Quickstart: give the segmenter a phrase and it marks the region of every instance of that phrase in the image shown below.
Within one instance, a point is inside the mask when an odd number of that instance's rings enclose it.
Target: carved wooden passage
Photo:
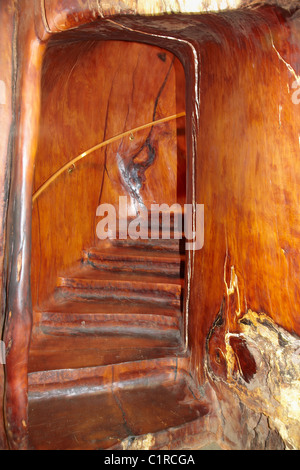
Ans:
[[[147,17],[124,16],[105,18],[111,11],[98,11],[99,2],[74,2],[72,15],[61,9],[62,2],[45,2],[41,22],[32,16],[19,26],[18,50],[25,51],[19,60],[16,87],[16,128],[8,218],[8,265],[6,321],[4,336],[7,348],[5,411],[7,439],[11,448],[93,448],[144,449],[199,447],[214,439],[224,448],[299,448],[299,368],[299,285],[298,187],[299,123],[299,14],[270,7],[240,10],[218,14]],[[128,197],[130,217],[153,203],[192,204],[205,204],[204,247],[192,253],[178,239],[98,241],[96,208],[102,203],[117,205],[120,194]],[[175,119],[125,137],[87,157],[55,180],[32,205],[32,194],[65,163],[98,143],[135,126],[186,111],[186,118]],[[107,410],[111,411],[111,426],[107,426]],[[49,421],[49,402],[53,415]]]
[[[185,87],[184,72],[178,60],[165,50],[137,43],[85,41],[84,42],[50,47],[46,53],[42,81],[42,104],[39,145],[38,144],[34,188],[38,188],[57,169],[73,157],[98,143],[135,127],[185,110]],[[99,244],[96,232],[96,226],[100,219],[96,215],[97,206],[102,203],[111,203],[118,209],[120,196],[128,196],[128,216],[136,216],[139,208],[149,208],[152,203],[163,204],[185,203],[186,160],[184,134],[185,124],[183,118],[126,137],[88,157],[57,180],[36,202],[33,209],[33,242],[32,285],[33,303],[44,301],[53,288],[58,269],[62,270],[78,259],[81,249]],[[58,214],[53,214],[52,205],[54,200],[63,210]],[[181,140],[177,146],[177,133]],[[43,237],[43,229],[49,234]],[[64,248],[68,242],[68,251]]]
[[[141,364],[147,358],[149,368],[158,368],[153,377],[165,369],[163,357],[175,357],[179,390],[185,390],[185,380],[177,366],[178,356],[184,354],[184,310],[183,305],[185,260],[183,239],[161,239],[162,227],[158,227],[158,239],[135,240],[131,238],[102,241],[97,237],[97,206],[110,203],[121,218],[125,216],[119,208],[120,197],[126,198],[128,219],[132,220],[142,210],[150,211],[152,205],[184,205],[186,201],[186,160],[185,121],[183,117],[128,134],[70,167],[40,194],[33,204],[31,283],[33,304],[33,329],[28,369],[31,397],[29,418],[32,422],[32,445],[37,448],[70,446],[67,428],[61,429],[66,443],[51,430],[45,445],[39,442],[34,430],[38,419],[43,419],[43,408],[39,410],[35,397],[41,398],[42,382],[49,382],[48,396],[55,398],[51,390],[51,377],[59,372],[60,381],[66,381],[66,369],[70,369],[79,394],[85,382],[79,376],[91,367],[103,382],[102,374],[113,366],[112,386],[117,388],[107,413],[113,413],[113,402],[120,402],[124,413],[135,395],[119,395],[115,374],[128,370],[128,377],[132,376],[131,368],[135,361],[146,381],[149,373]],[[45,55],[42,76],[41,112],[34,184],[34,192],[59,168],[79,153],[137,126],[184,113],[186,87],[183,67],[177,58],[165,49],[140,43],[113,41],[88,40],[80,42],[61,44],[50,42]],[[195,402],[195,413],[189,417],[184,406],[178,416],[179,433],[186,433],[186,421],[199,420],[208,413],[207,403]],[[110,430],[99,429],[97,441],[80,445],[91,447],[106,446]],[[159,382],[150,399],[155,403],[162,391],[168,375],[165,370],[166,379]],[[51,402],[59,419],[60,407],[69,406],[63,397],[60,406],[56,399]],[[104,382],[97,400],[104,403],[108,392]],[[128,437],[128,427],[120,424],[120,435],[116,441]],[[130,435],[142,434],[134,420],[130,427]],[[61,206],[62,211],[53,212],[53,200]],[[149,395],[147,389],[137,389],[136,394]],[[171,426],[173,414],[162,419]],[[166,387],[166,399],[171,400],[171,389]],[[146,420],[145,425],[150,433],[152,427]],[[105,420],[102,406],[100,422]]]

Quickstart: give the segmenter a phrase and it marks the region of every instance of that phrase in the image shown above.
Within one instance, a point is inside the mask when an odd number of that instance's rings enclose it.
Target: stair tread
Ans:
[[[81,267],[65,275],[58,276],[58,285],[64,285],[64,280],[71,279],[78,279],[87,280],[91,282],[110,282],[134,284],[170,285],[175,285],[184,286],[184,280],[178,277],[162,276],[156,276],[152,274],[145,273],[145,274],[131,272],[131,273],[108,271],[103,271],[95,269],[89,266],[82,265]]]
[[[60,292],[71,300],[84,299],[105,299],[110,302],[112,299],[122,301],[147,302],[151,301],[155,304],[174,304],[179,307],[183,292],[184,280],[175,276],[164,276],[133,272],[115,272],[110,270],[104,271],[96,269],[90,266],[81,265],[81,268],[71,273],[57,278],[57,287]]]
[[[43,334],[39,328],[34,333],[31,342],[28,370],[30,372],[65,369],[74,369],[78,368],[100,366],[122,362],[135,361],[159,357],[164,357],[170,354],[176,354],[181,348],[181,342],[178,330],[171,329],[166,331],[151,330],[147,329],[144,333],[140,331],[121,331],[117,329],[114,332],[83,335],[76,332],[61,334]]]
[[[154,275],[158,277],[166,276],[175,277],[183,277],[185,262],[185,256],[179,253],[163,251],[165,252],[154,251],[150,252],[149,250],[132,248],[125,245],[120,247],[112,246],[104,248],[93,248],[83,251],[82,262],[85,266],[90,266],[97,270],[114,272],[139,273],[146,273]]]
[[[180,444],[185,437],[191,435],[191,427],[193,437],[198,434],[197,440],[201,443],[201,436],[206,440],[207,430],[203,421],[210,412],[211,408],[207,399],[197,399],[184,379],[180,377],[174,382],[166,384],[162,381],[125,388],[113,389],[87,395],[83,394],[67,396],[55,396],[50,398],[33,400],[29,397],[29,448],[34,449],[66,450],[123,449],[125,444],[134,444],[134,440],[139,436],[150,439],[152,448],[159,448],[169,443],[169,430],[172,429],[172,439],[173,445]]]
[[[152,315],[179,316],[181,311],[179,307],[168,305],[154,305],[153,302],[138,302],[114,300],[107,301],[95,300],[78,300],[76,301],[61,297],[58,297],[46,303],[36,310],[37,311],[49,314],[67,314],[71,313],[75,315],[78,314],[104,314],[123,315],[129,314]]]
[[[119,335],[133,335],[148,336],[156,333],[159,335],[171,333],[180,330],[180,322],[178,317],[167,316],[163,315],[149,315],[133,314],[128,315],[116,314],[76,314],[72,313],[68,314],[61,314],[54,313],[42,315],[40,326],[40,331],[46,334],[63,335],[67,334],[78,335],[94,335],[115,334],[117,331]]]
[[[125,239],[127,240],[118,239],[103,241],[95,248],[105,249],[113,247],[117,249],[129,248],[135,251],[143,250],[147,253],[152,253],[156,252],[161,253],[168,253],[185,254],[185,238],[177,239],[172,238],[170,239],[160,239],[149,238],[144,240],[140,239],[139,240]]]

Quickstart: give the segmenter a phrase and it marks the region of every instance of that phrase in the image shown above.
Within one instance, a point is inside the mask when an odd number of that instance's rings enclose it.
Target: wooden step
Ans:
[[[181,313],[177,306],[155,304],[152,302],[133,302],[129,300],[125,300],[121,302],[117,299],[112,299],[108,302],[99,300],[88,299],[73,301],[66,297],[59,288],[54,296],[46,302],[40,307],[35,310],[45,315],[50,314],[67,314],[71,312],[75,314],[117,314],[122,315],[143,313],[144,315],[158,313],[163,315],[175,317]]]
[[[113,299],[121,301],[127,300],[136,301],[141,301],[168,304],[174,306],[180,306],[182,298],[184,281],[181,278],[161,276],[155,276],[148,274],[129,273],[102,271],[94,269],[90,266],[82,266],[81,268],[67,275],[58,277],[57,286],[69,300],[79,300],[96,299],[109,300]]]
[[[174,318],[162,315],[150,315],[136,314],[127,316],[123,314],[85,314],[85,315],[73,313],[60,315],[58,314],[47,313],[43,314],[40,328],[43,333],[59,335],[67,333],[88,335],[86,334],[112,334],[117,332],[121,334],[139,335],[143,336],[148,335],[153,335],[156,331],[160,335],[164,332],[179,331],[179,318]]]
[[[175,328],[160,331],[157,327],[152,330],[140,328],[116,328],[106,331],[86,334],[79,333],[74,329],[56,334],[52,329],[51,334],[44,333],[41,328],[36,328],[33,333],[30,349],[28,366],[29,372],[66,369],[75,369],[127,362],[162,357],[179,354],[182,349],[182,342],[179,331]]]
[[[129,386],[145,381],[154,383],[158,376],[160,380],[174,382],[177,376],[187,370],[189,365],[188,360],[188,356],[182,351],[178,351],[176,355],[171,354],[164,357],[148,358],[141,359],[137,361],[130,361],[104,365],[87,367],[36,371],[31,371],[28,375],[28,384],[30,396],[37,399],[61,395],[80,394],[84,391],[96,392],[109,390],[116,385]]]
[[[127,247],[117,247],[113,246],[106,249],[92,248],[83,253],[83,264],[89,265],[97,269],[104,270],[128,272],[133,272],[150,273],[154,275],[184,277],[184,268],[185,256],[174,252],[164,252],[152,250],[152,252],[144,250],[138,250]]]
[[[45,306],[40,314],[40,330],[46,334],[64,334],[73,333],[85,335],[90,334],[94,334],[115,333],[116,332],[142,336],[156,334],[160,335],[164,332],[179,331],[181,318],[180,309],[161,305],[155,306],[151,303],[139,302],[141,303],[123,302],[79,301],[74,302],[61,300],[57,302],[54,301]]]
[[[160,449],[170,445],[170,433],[172,437],[172,450],[179,448],[188,448],[190,444],[205,445],[210,437],[208,430],[208,425],[212,428],[212,422],[217,420],[208,398],[197,398],[197,394],[186,374],[181,374],[174,370],[172,380],[165,380],[165,376],[124,384],[113,383],[109,388],[100,389],[89,393],[83,386],[83,393],[72,393],[35,398],[29,393],[29,431],[30,449],[51,450],[97,450],[112,449],[116,450],[147,449]]]

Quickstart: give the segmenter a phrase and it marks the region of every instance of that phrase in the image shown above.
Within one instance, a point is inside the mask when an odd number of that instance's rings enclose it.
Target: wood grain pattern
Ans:
[[[29,359],[29,371],[51,371],[63,369],[80,369],[95,366],[125,363],[167,356],[181,356],[184,352],[182,337],[182,302],[184,282],[184,273],[180,265],[184,260],[183,254],[159,250],[142,251],[137,240],[134,248],[118,247],[114,252],[112,247],[106,246],[106,250],[91,249],[83,253],[81,263],[57,278],[57,287],[53,294],[53,298],[39,307],[33,307],[40,320],[34,324]],[[128,371],[128,364],[124,364],[124,369]],[[159,241],[163,248],[163,241]]]
[[[289,45],[283,16],[272,9],[264,8],[257,12],[244,11],[219,15],[217,20],[212,16],[185,18],[154,19],[142,27],[137,19],[125,17],[120,25],[113,21],[107,23],[112,36],[125,31],[128,39],[134,30],[140,28],[135,37],[140,40],[166,44],[170,29],[176,30],[173,36],[186,45],[185,54],[177,50],[186,68],[189,93],[187,129],[189,133],[188,154],[193,150],[191,144],[195,143],[197,159],[195,170],[197,202],[205,205],[207,212],[204,249],[196,253],[192,286],[192,305],[190,309],[191,344],[195,343],[195,366],[202,363],[204,340],[217,314],[230,282],[230,275],[236,273],[239,280],[239,293],[243,308],[253,306],[255,311],[265,311],[277,322],[288,330],[300,334],[298,317],[293,306],[298,302],[297,273],[297,228],[297,164],[287,165],[286,160],[293,161],[298,152],[298,108],[293,104],[291,88],[297,74],[297,43]],[[199,89],[193,87],[193,74],[187,63],[193,46],[197,51],[198,62],[194,63],[200,77],[200,63],[208,64],[201,72],[200,92],[201,96],[201,114],[197,111],[199,103]],[[228,65],[224,65],[224,73],[219,72],[221,57],[228,53]],[[251,56],[243,57],[243,50],[251,46],[253,50]],[[248,247],[255,247],[256,256],[249,257]],[[92,31],[91,26],[82,28],[82,35]],[[288,265],[283,259],[289,252],[291,257]],[[273,79],[267,73],[270,68],[277,78]],[[230,51],[234,49],[239,60],[233,58]],[[286,63],[292,63],[293,75]],[[102,35],[102,30],[99,25],[96,33]],[[260,79],[262,69],[265,73],[264,80]],[[191,185],[188,178],[188,200]],[[289,202],[286,214],[285,196]],[[199,318],[199,310],[207,312]],[[256,173],[261,179],[257,185]],[[241,24],[247,33],[241,32]],[[281,86],[285,79],[284,92]],[[185,30],[187,22],[191,28]],[[205,34],[209,30],[210,40]],[[203,266],[211,267],[207,272]],[[239,260],[243,252],[243,262]],[[235,313],[231,318],[234,323]],[[258,79],[262,85],[257,86]],[[285,249],[282,245],[288,242]]]
[[[44,4],[44,12],[48,27],[51,32],[58,32],[72,28],[76,28],[80,25],[95,21],[100,18],[110,17],[118,15],[159,15],[167,13],[193,13],[232,9],[239,6],[241,0],[207,0],[204,2],[191,2],[188,0],[182,0],[179,2],[175,0],[146,0],[140,1],[136,0],[116,1],[110,1],[106,2],[99,0],[41,0]]]
[[[70,159],[99,142],[141,124],[176,112],[176,102],[174,93],[175,79],[183,70],[173,68],[171,55],[157,48],[131,43],[88,41],[83,43],[49,48],[45,58],[42,87],[42,115],[35,173],[35,188],[39,187],[51,174]],[[96,225],[100,219],[95,217],[98,203],[110,203],[118,206],[120,195],[128,195],[128,210],[135,214],[137,204],[149,206],[153,201],[173,204],[185,194],[177,194],[177,164],[182,170],[182,161],[185,162],[184,155],[177,157],[176,134],[177,122],[170,122],[149,130],[141,131],[132,142],[128,137],[99,151],[78,164],[78,169],[69,174],[62,175],[35,204],[33,212],[33,243],[32,288],[33,304],[44,301],[55,286],[55,280],[59,269],[63,270],[79,259],[82,249],[99,243],[96,233]],[[51,206],[55,197],[59,197],[63,210],[54,216]],[[168,175],[169,188],[151,183]],[[150,165],[149,149],[155,153],[155,165]],[[89,64],[93,64],[93,73],[88,73]],[[146,148],[145,141],[149,138],[150,148]],[[113,111],[116,105],[118,110],[117,116]],[[57,240],[56,233],[60,233],[60,241]],[[157,78],[151,81],[151,74]],[[65,242],[69,248],[65,251]],[[163,60],[158,57],[162,53]],[[153,90],[150,95],[151,83]],[[164,138],[160,137],[163,130]]]
[[[27,447],[27,428],[28,424],[27,401],[27,367],[32,318],[30,284],[31,243],[30,231],[31,219],[31,199],[35,153],[37,142],[37,129],[39,121],[39,93],[41,65],[43,54],[43,47],[36,38],[34,27],[34,12],[29,6],[29,2],[25,1],[21,4],[24,9],[28,9],[27,21],[18,23],[18,36],[17,51],[23,50],[27,52],[18,56],[16,94],[17,92],[16,106],[20,111],[16,115],[11,187],[8,211],[8,234],[7,241],[9,249],[8,260],[9,268],[7,278],[7,315],[3,337],[6,345],[5,390],[4,409],[7,433],[10,449],[22,449]]]
[[[102,423],[104,412],[95,417],[95,408],[111,407],[113,428],[118,436],[112,447],[146,446],[143,436],[155,433],[153,448],[166,446],[203,437],[201,429],[219,431],[213,419],[218,405],[228,407],[226,385],[255,402],[251,387],[262,371],[249,344],[250,327],[249,312],[254,312],[274,332],[281,348],[289,333],[297,343],[300,330],[298,310],[299,298],[299,110],[297,98],[300,69],[299,22],[286,11],[269,7],[233,11],[216,15],[124,16],[98,19],[100,2],[46,0],[35,12],[28,0],[17,5],[23,20],[18,26],[16,123],[8,223],[7,315],[4,336],[7,347],[5,410],[6,430],[10,447],[14,449],[28,448],[28,428],[31,448],[42,448],[36,431],[43,425],[49,448],[109,447],[109,434]],[[78,266],[83,248],[96,247],[99,254],[102,249],[95,238],[95,209],[101,201],[116,203],[120,194],[130,195],[132,215],[140,204],[148,206],[153,200],[167,202],[183,201],[205,205],[205,241],[203,249],[186,255],[185,281],[174,276],[107,272],[94,269],[104,260],[97,253],[95,267]],[[135,366],[123,364],[116,366],[122,378],[116,388],[140,366],[147,373],[147,367],[163,371],[163,360],[175,361],[182,353],[187,374],[172,386],[163,382],[147,389],[145,384],[113,393],[95,394],[91,403],[80,393],[73,399],[55,396],[54,367],[61,367],[56,377],[58,383],[66,379],[66,366],[76,367],[72,355],[74,350],[83,352],[70,381],[78,379],[82,387],[93,381],[93,366],[108,366],[101,377],[111,373],[118,342],[109,335],[84,337],[75,322],[82,321],[83,311],[68,311],[65,324],[57,304],[53,312],[40,308],[57,289],[72,309],[84,299],[92,303],[122,298],[147,305],[155,299],[160,306],[171,301],[175,310],[180,309],[182,286],[185,290],[183,323],[179,343],[171,315],[164,315],[162,308],[147,315],[147,328],[141,331],[143,310],[127,312],[139,328],[136,352],[131,339],[137,331],[121,335],[120,360],[136,361]],[[149,122],[155,117],[174,113],[183,103],[186,108],[186,124],[172,122],[143,133],[133,141],[123,141],[100,153],[83,168],[70,172],[42,196],[32,211],[32,191],[72,156],[98,142],[135,124],[140,117]],[[42,380],[46,380],[45,397],[50,391],[54,421],[48,420],[47,400],[33,400],[30,404],[30,424],[28,420],[28,359],[32,317],[31,299],[35,307],[31,370],[35,375],[39,393]],[[293,442],[293,426],[287,421],[277,429],[275,420],[274,442],[280,447]],[[219,405],[210,397],[211,408],[190,395],[190,387],[199,394],[204,393],[208,376],[217,391]],[[67,426],[56,434],[55,419],[65,424],[67,411],[81,441],[75,443]],[[259,410],[260,445],[269,438],[268,425]],[[153,341],[156,334],[144,335],[153,320],[162,335]],[[234,409],[231,422],[234,430],[241,429],[240,414]],[[49,368],[42,367],[45,335],[47,339]],[[81,410],[90,416],[85,429],[81,428]],[[137,399],[145,411],[140,422],[136,413]],[[114,311],[108,328],[116,328],[118,311]],[[182,350],[182,333],[186,334],[189,348]],[[165,400],[158,424],[156,410],[161,410],[160,395]],[[47,45],[36,38],[46,39],[51,30],[55,31]],[[264,364],[270,361],[271,348],[263,354]],[[255,446],[255,439],[248,444],[240,437],[239,446]],[[67,331],[74,327],[78,334],[73,341]],[[149,345],[149,362],[140,364]],[[131,432],[139,438],[134,444],[127,439]],[[67,352],[66,365],[62,362],[59,350]],[[128,332],[124,316],[118,327]],[[87,315],[96,313],[103,322],[102,311],[86,311]],[[46,321],[44,332],[38,331],[41,319]],[[111,346],[114,353],[102,359]],[[185,82],[187,103],[181,90]],[[107,15],[116,14],[109,4]],[[148,406],[150,396],[156,408]],[[171,409],[179,410],[175,420]],[[187,159],[183,153],[186,138]],[[116,242],[114,249],[125,248]],[[87,337],[92,347],[86,349]],[[169,346],[172,357],[165,353]]]
[[[119,388],[114,386],[112,391],[72,397],[52,397],[48,401],[56,425],[50,423],[45,427],[45,410],[43,402],[39,400],[30,400],[31,432],[30,449],[111,449],[127,450],[134,449],[151,449],[168,448],[169,444],[168,428],[173,428],[173,448],[184,445],[196,433],[201,436],[198,442],[207,443],[207,422],[205,418],[209,411],[209,403],[197,400],[183,379],[178,375],[177,379],[170,384],[162,382],[156,379],[151,387],[141,386]],[[40,441],[39,431],[42,426],[45,430],[43,442]],[[176,407],[176,413],[170,411]],[[139,413],[135,412],[138,406]],[[89,423],[88,429],[85,423]]]
[[[5,292],[6,276],[7,270],[5,260],[6,223],[8,196],[10,181],[10,173],[12,142],[13,114],[12,109],[15,69],[13,52],[15,45],[15,12],[12,1],[0,2],[0,24],[2,39],[0,46],[0,169],[1,167],[0,176],[0,246],[0,323],[1,339],[5,317]],[[0,449],[6,449],[7,443],[3,420],[4,367],[0,363]]]
[[[255,32],[251,55],[241,56],[239,61],[220,69],[220,62],[223,50],[213,46],[205,51],[203,60],[214,57],[208,68],[202,72],[202,93],[207,96],[207,101],[202,101],[202,115],[206,116],[201,127],[198,148],[202,152],[201,172],[197,173],[197,199],[203,201],[206,207],[205,246],[196,256],[195,272],[200,272],[200,266],[212,266],[210,270],[205,269],[198,283],[201,289],[193,290],[194,305],[202,304],[202,309],[216,318],[224,298],[224,331],[239,332],[238,319],[249,309],[266,313],[277,323],[289,331],[300,335],[299,317],[294,307],[299,302],[299,268],[297,260],[299,255],[298,227],[299,223],[298,178],[299,135],[299,111],[292,101],[291,87],[295,78],[289,71],[283,59],[299,74],[299,63],[291,58],[294,46],[287,44],[285,31],[276,19],[273,27],[262,25],[260,30]],[[204,318],[200,325],[195,316],[191,321],[192,334],[200,339],[209,326]],[[234,47],[237,54],[244,40],[244,47],[248,48],[247,39],[240,38],[240,43],[229,43],[232,52]],[[218,70],[220,79],[215,82],[214,70]],[[228,85],[227,89],[223,88],[224,79]],[[195,345],[196,355],[200,353],[199,348]],[[258,78],[263,73],[264,81]],[[227,144],[223,145],[225,134]],[[228,116],[224,120],[219,116]],[[215,87],[211,85],[213,79]]]
[[[157,378],[163,379],[166,383],[170,383],[176,379],[177,374],[182,377],[186,374],[188,359],[187,357],[174,357],[170,356],[150,360],[148,359],[137,361],[128,362],[126,369],[122,363],[101,366],[80,368],[71,370],[67,369],[32,372],[29,373],[29,392],[32,399],[42,398],[44,396],[49,397],[57,394],[62,395],[66,395],[70,394],[72,389],[85,387],[87,383],[101,391],[106,391],[112,386],[117,386],[122,383],[126,383],[129,387],[132,383],[153,375]]]

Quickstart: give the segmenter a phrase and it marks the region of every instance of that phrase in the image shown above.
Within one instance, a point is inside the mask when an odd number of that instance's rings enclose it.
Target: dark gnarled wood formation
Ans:
[[[1,195],[0,269],[2,273],[3,337],[6,347],[5,379],[0,376],[4,407],[0,430],[0,446],[15,449],[44,449],[99,448],[124,449],[197,448],[213,440],[222,447],[234,449],[299,448],[299,255],[299,213],[300,43],[299,10],[266,5],[211,14],[142,16],[164,11],[159,2],[151,13],[141,2],[108,2],[72,0],[0,1],[1,23],[8,46],[1,45],[0,131]],[[186,252],[177,240],[128,240],[98,241],[96,208],[101,202],[117,205],[119,196],[128,196],[132,218],[140,207],[149,208],[152,203],[205,205],[204,248]],[[38,188],[68,161],[96,145],[130,129],[184,111],[186,115],[123,137],[88,156],[56,179],[36,200],[31,199]]]

